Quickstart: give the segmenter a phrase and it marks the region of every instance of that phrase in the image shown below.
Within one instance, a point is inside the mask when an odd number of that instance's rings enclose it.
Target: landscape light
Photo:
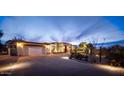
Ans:
[[[0,67],[0,72],[13,70],[18,69],[25,68],[31,65],[32,64],[25,62],[26,63],[21,62],[23,63],[18,63],[6,65],[7,66]]]
[[[109,69],[109,71],[113,71],[116,72],[114,71],[119,72],[121,71],[124,72],[124,68],[111,66],[107,65],[95,65],[98,67],[104,69],[108,71]]]
[[[61,57],[62,59],[69,60],[69,57]]]

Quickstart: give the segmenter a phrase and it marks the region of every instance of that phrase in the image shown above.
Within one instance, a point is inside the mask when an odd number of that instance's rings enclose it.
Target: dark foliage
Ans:
[[[110,60],[110,64],[116,65],[120,66],[118,65],[124,66],[124,47],[122,46],[117,45],[115,46],[110,47],[107,49],[106,58]]]

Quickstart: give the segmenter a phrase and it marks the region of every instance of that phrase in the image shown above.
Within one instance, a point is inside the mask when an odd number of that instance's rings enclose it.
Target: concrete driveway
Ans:
[[[5,75],[28,76],[107,76],[124,75],[124,69],[119,67],[114,67],[105,65],[93,64],[88,63],[84,62],[79,62],[76,60],[74,60],[68,59],[68,56],[64,54],[60,55],[50,55],[34,57],[20,57],[13,62],[12,64],[8,64],[6,65],[0,66],[0,71],[1,75]],[[7,60],[9,61],[13,59],[14,58]]]

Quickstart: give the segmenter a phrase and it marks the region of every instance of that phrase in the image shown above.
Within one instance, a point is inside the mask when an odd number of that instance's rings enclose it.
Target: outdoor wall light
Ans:
[[[23,47],[24,44],[22,43],[17,42],[17,47]]]

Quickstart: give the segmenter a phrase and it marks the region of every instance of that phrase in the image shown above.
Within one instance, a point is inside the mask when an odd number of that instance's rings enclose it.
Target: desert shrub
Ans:
[[[106,58],[109,59],[110,64],[113,64],[111,63],[116,64],[123,66],[124,66],[124,47],[123,46],[119,46],[117,45],[115,46],[109,47],[106,54]]]

